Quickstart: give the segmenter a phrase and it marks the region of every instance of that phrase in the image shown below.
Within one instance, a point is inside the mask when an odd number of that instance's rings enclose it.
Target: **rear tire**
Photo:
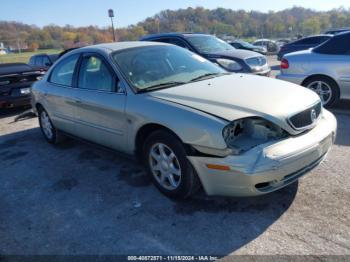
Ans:
[[[38,116],[40,128],[44,137],[46,141],[52,144],[57,144],[64,140],[64,136],[55,128],[47,112],[43,108],[39,108],[38,111]]]
[[[143,149],[143,160],[147,167],[152,180],[156,187],[165,195],[171,198],[181,199],[185,199],[197,192],[200,186],[200,182],[196,172],[187,158],[185,148],[182,142],[174,135],[170,132],[164,130],[160,130],[152,133],[145,141]]]
[[[321,99],[323,106],[327,108],[331,107],[336,103],[338,102],[340,95],[339,87],[335,81],[325,76],[314,76],[316,77],[312,77],[303,83],[303,86],[313,91],[318,94]]]

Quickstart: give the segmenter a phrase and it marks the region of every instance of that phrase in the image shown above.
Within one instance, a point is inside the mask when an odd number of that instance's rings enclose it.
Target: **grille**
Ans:
[[[305,129],[313,125],[319,117],[321,113],[322,107],[321,102],[319,102],[319,103],[289,118],[289,122],[291,126],[295,129]]]

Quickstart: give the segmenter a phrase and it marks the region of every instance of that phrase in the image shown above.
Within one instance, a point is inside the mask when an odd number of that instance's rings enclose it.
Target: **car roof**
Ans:
[[[265,41],[272,42],[276,42],[274,40],[268,39],[258,39],[253,42],[260,42]]]
[[[152,34],[145,36],[140,39],[141,41],[145,41],[157,38],[164,37],[177,37],[184,38],[190,36],[196,36],[200,35],[207,36],[211,34],[198,33],[184,32],[171,32],[173,33],[168,33]]]
[[[320,34],[316,35],[313,35],[307,36],[301,39],[309,38],[318,37],[333,37],[333,35],[331,34]],[[301,40],[300,38],[299,40]]]
[[[115,51],[118,51],[126,49],[139,47],[150,46],[169,45],[165,43],[154,42],[138,41],[128,41],[126,42],[122,42],[106,43],[95,45],[88,46],[76,49],[69,52],[70,53],[76,53],[93,51],[98,50],[107,53],[111,53]]]

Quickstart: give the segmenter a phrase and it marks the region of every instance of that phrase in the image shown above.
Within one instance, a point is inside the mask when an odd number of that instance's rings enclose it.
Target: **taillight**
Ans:
[[[281,68],[284,69],[288,69],[289,67],[289,63],[287,59],[282,59],[281,62]]]

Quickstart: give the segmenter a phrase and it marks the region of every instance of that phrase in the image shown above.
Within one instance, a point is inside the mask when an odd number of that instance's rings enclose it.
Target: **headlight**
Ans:
[[[261,69],[261,68],[267,64],[267,59],[265,57],[261,56],[259,57],[253,57],[245,60],[246,62],[252,70],[257,71]]]
[[[241,154],[261,144],[263,144],[273,140],[277,140],[288,136],[288,133],[278,126],[264,119],[255,117],[257,118],[248,118],[237,120],[232,122],[223,129],[223,137],[227,145],[232,151],[235,155]]]
[[[238,71],[242,70],[242,66],[238,63],[235,61],[227,59],[216,59],[216,62],[227,70],[230,71]]]
[[[31,90],[30,88],[21,88],[20,91],[21,95],[26,95],[30,94]]]

